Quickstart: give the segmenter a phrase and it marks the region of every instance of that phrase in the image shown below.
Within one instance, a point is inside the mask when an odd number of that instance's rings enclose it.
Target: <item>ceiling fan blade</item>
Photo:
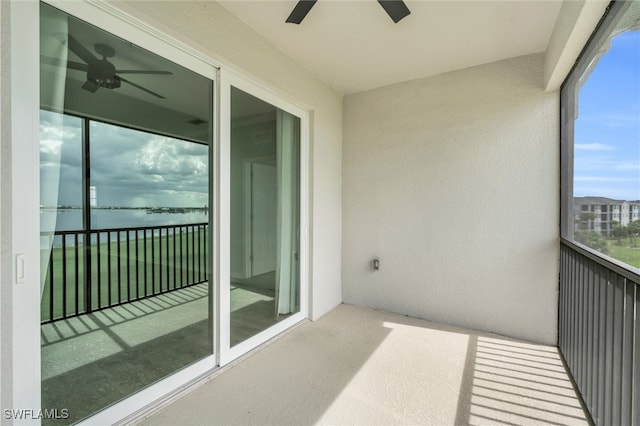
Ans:
[[[68,34],[68,48],[79,57],[88,64],[93,62],[98,61],[98,58],[86,48],[76,39],[70,34]]]
[[[130,85],[159,98],[164,99],[165,99],[165,97],[154,92],[141,86],[126,79],[117,75],[114,77],[121,81]]]
[[[411,13],[404,1],[400,0],[378,0],[379,3],[395,23],[397,23],[405,17]]]
[[[87,80],[82,86],[82,89],[86,90],[92,93],[95,93],[99,88],[99,86],[90,81]]]
[[[45,56],[40,56],[40,63],[45,64],[68,68],[69,69],[73,69],[83,71],[88,71],[88,65],[79,62],[71,61],[63,61],[59,59]]]
[[[121,74],[140,74],[159,75],[173,75],[173,73],[168,71],[143,70],[116,70],[116,73]]]
[[[287,23],[291,23],[300,24],[305,17],[311,9],[315,4],[317,0],[299,0],[298,2],[289,16],[286,20]]]

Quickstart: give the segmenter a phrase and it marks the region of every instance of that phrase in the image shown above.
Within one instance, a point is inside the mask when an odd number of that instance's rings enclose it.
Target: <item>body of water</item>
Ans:
[[[137,228],[141,227],[207,223],[209,219],[208,211],[204,209],[190,210],[179,212],[175,210],[147,209],[91,209],[91,230],[122,228]],[[54,231],[71,231],[83,229],[83,214],[81,209],[41,209],[40,216],[41,234],[50,234]],[[49,237],[43,236],[40,241],[43,249],[47,248],[52,241]],[[61,246],[61,237],[57,236],[53,242],[53,247]],[[66,244],[70,244],[69,238]],[[163,236],[166,231],[162,231]],[[154,234],[158,234],[158,230]]]
[[[92,209],[91,214],[91,229],[124,228],[201,223],[208,222],[208,214],[206,210],[198,210],[179,213],[169,211],[137,209]],[[70,209],[48,210],[43,209],[40,214],[41,232],[79,230],[83,229],[83,214],[81,209]]]

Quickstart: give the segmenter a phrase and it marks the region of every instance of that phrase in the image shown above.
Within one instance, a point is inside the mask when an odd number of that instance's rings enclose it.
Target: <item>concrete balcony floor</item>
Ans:
[[[540,345],[369,309],[341,305],[318,321],[304,323],[240,362],[226,368],[210,380],[141,421],[141,425],[270,424],[429,424],[435,425],[492,424],[537,424],[570,425],[589,424],[568,374],[555,347]]]

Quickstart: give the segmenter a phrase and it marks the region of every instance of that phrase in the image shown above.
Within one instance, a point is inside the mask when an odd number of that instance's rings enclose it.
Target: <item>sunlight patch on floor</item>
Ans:
[[[469,419],[469,424],[555,424],[588,425],[583,410],[565,370],[564,366],[555,348],[484,337],[478,337],[473,363],[473,371]]]

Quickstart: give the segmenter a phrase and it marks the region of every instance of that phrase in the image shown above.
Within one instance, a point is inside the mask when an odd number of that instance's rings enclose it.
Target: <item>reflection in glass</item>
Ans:
[[[640,32],[638,28],[640,9],[630,2],[626,11],[614,25],[580,79],[575,97],[574,147],[573,180],[573,236],[576,241],[635,268],[640,268],[640,143]]]
[[[231,292],[230,299],[231,319],[230,342],[232,346],[266,329],[279,321],[300,310],[299,244],[300,200],[300,119],[232,86],[231,99],[232,121],[231,144]]]
[[[209,250],[209,161],[212,138],[212,81],[42,3],[40,36],[41,62],[40,170],[41,186],[41,255],[42,271],[41,300],[42,408],[68,409],[68,419],[43,419],[44,423],[72,424],[213,353]]]

